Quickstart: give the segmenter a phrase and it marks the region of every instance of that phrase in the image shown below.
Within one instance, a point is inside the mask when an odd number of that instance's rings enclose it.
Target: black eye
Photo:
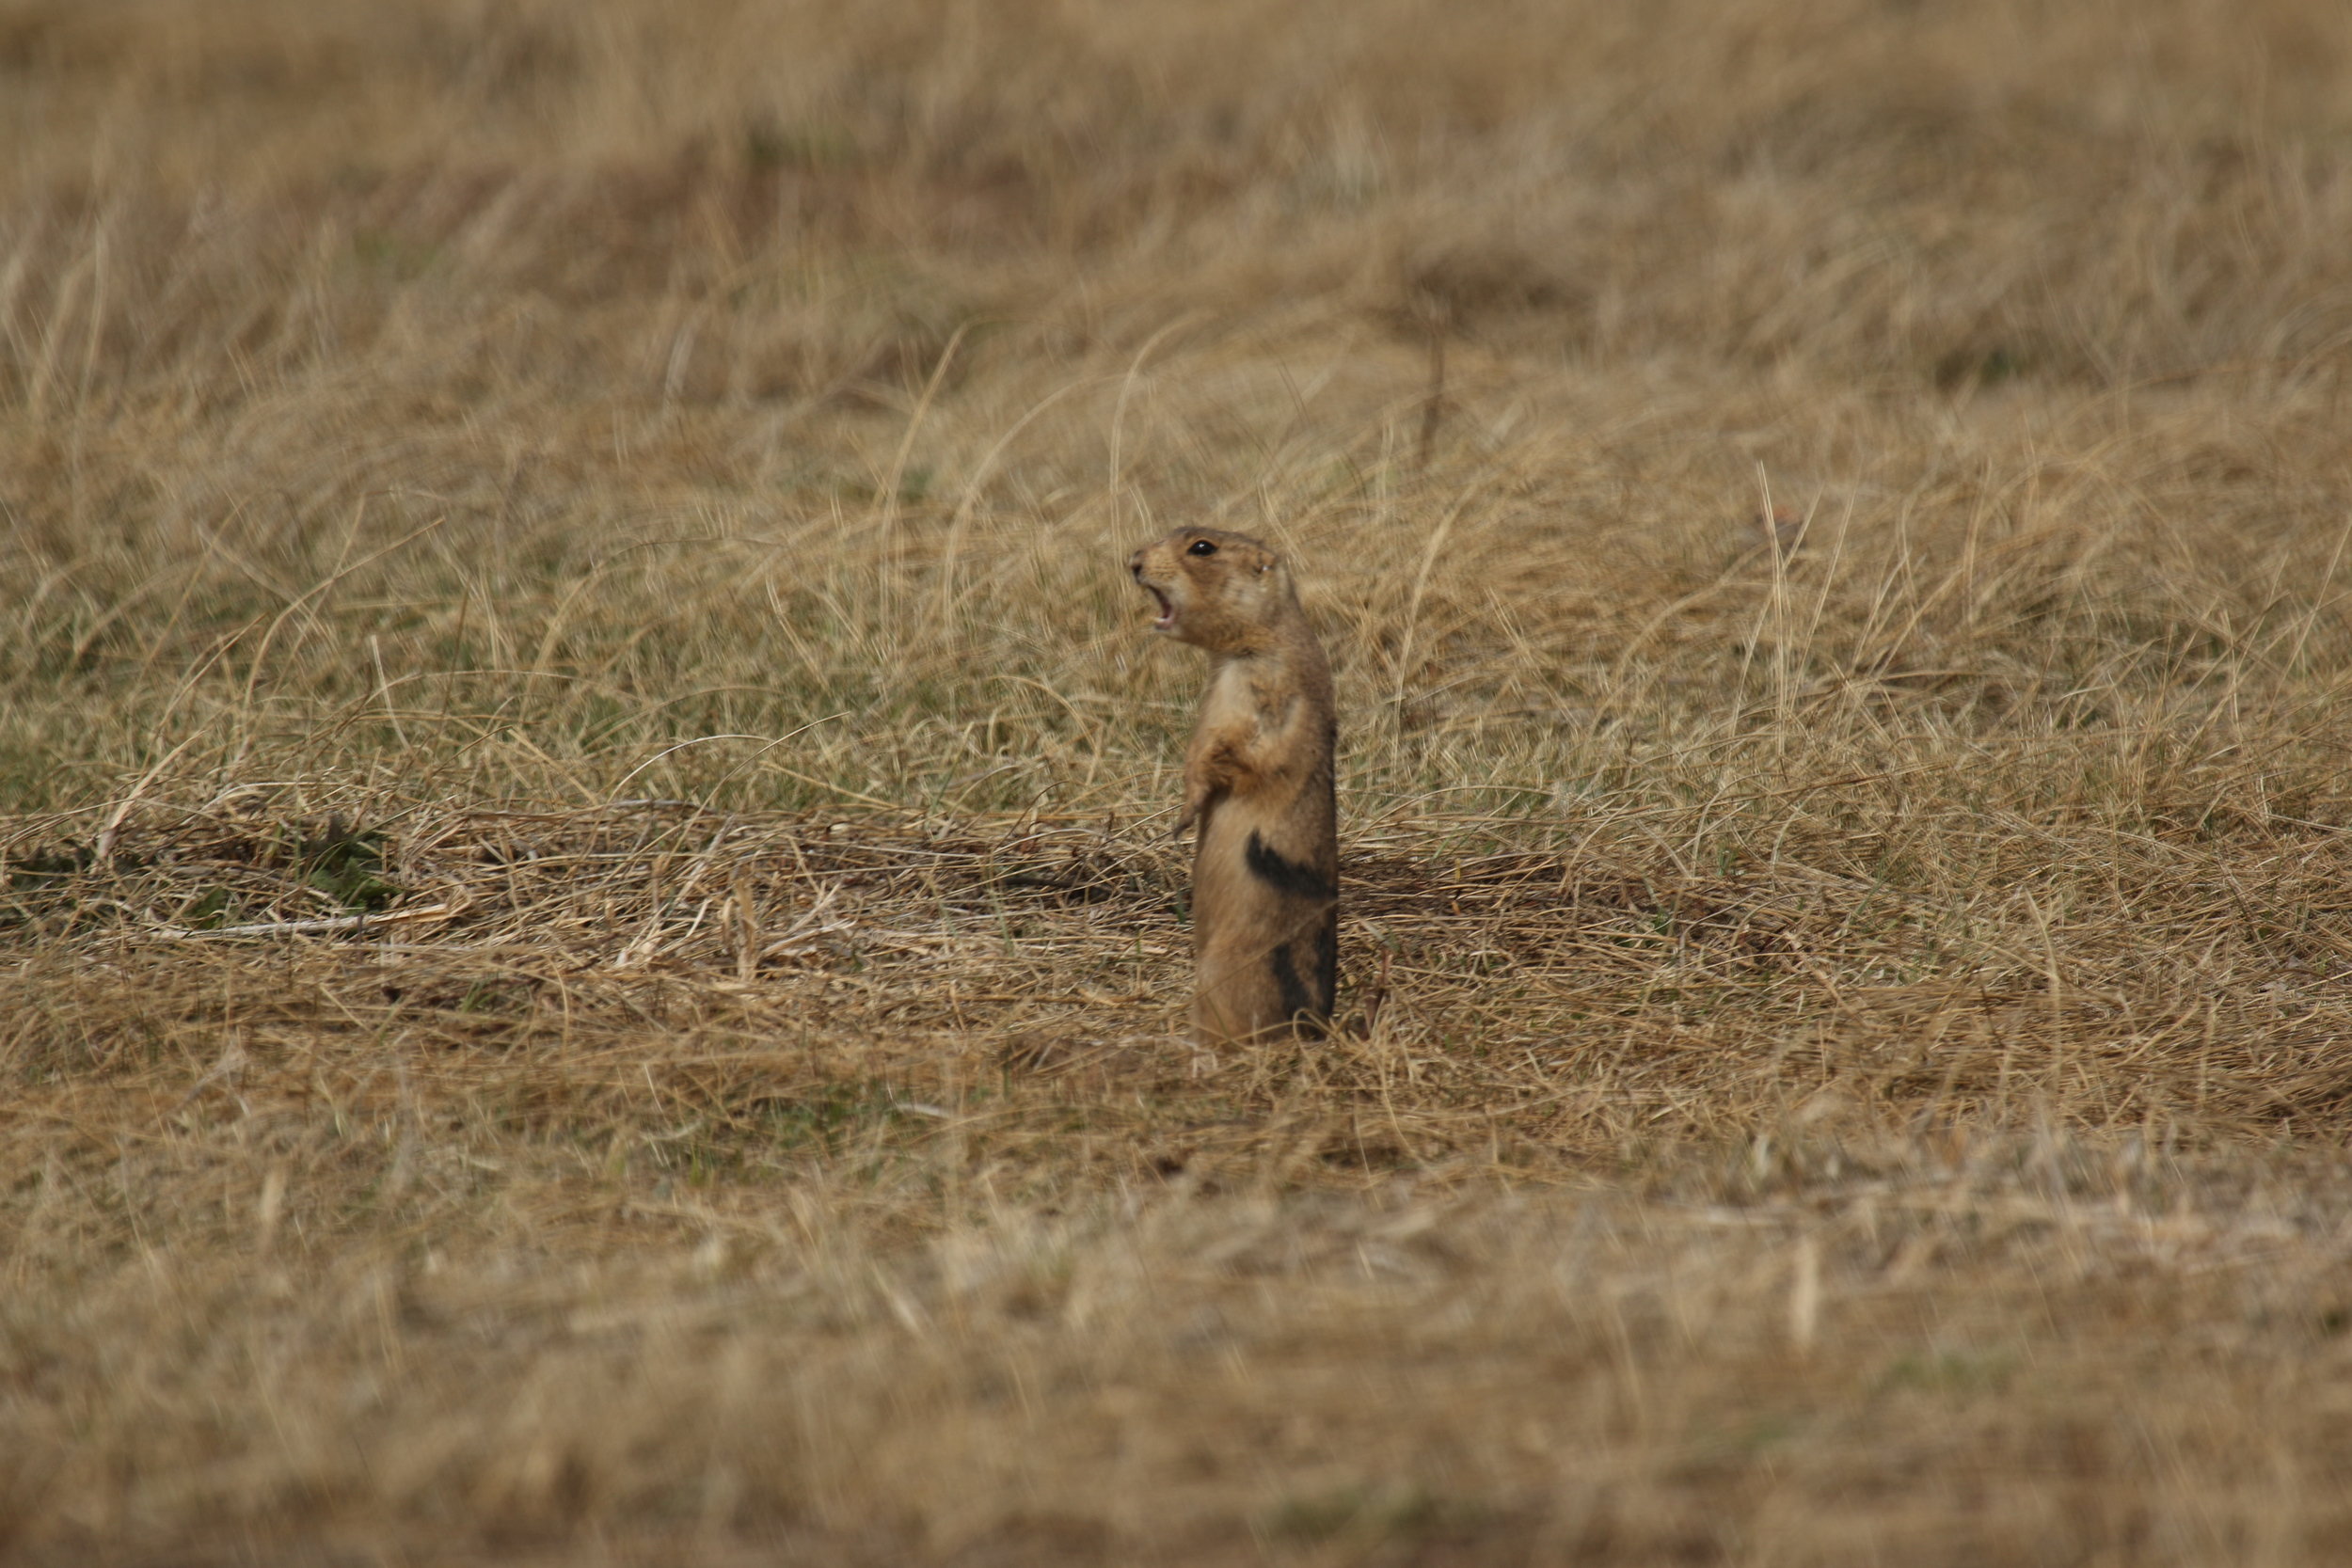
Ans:
[[[1200,539],[1195,541],[1189,547],[1188,553],[1195,556],[1206,557],[1216,553],[1216,545],[1208,539]]]

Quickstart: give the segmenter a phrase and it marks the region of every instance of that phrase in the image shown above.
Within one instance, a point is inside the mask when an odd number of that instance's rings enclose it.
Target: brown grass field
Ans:
[[[1067,0],[0,0],[0,1558],[12,1563],[2305,1565],[2352,1561],[2352,10],[2322,0],[1363,0],[1357,4]],[[1187,520],[1255,531],[1294,554],[1343,693],[1343,1035],[1214,1057],[1184,1042],[1186,849],[1168,836],[1199,656],[1152,641],[1124,552]]]

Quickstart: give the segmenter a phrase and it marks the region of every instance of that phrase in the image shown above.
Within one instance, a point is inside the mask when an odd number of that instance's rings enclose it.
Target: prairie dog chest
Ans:
[[[1267,694],[1262,692],[1242,660],[1232,660],[1216,670],[1200,703],[1196,734],[1204,740],[1218,739],[1246,743],[1259,737],[1261,732],[1276,727],[1279,713],[1268,710]]]

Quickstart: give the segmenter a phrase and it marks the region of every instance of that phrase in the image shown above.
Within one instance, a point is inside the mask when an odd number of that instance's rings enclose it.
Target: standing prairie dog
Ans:
[[[1337,981],[1337,856],[1334,769],[1335,707],[1327,661],[1299,605],[1288,567],[1259,540],[1213,528],[1179,530],[1133,554],[1131,574],[1159,605],[1153,630],[1207,650],[1212,671],[1184,766],[1184,800],[1175,832],[1198,824],[1191,915],[1196,958],[1195,1035],[1201,1045],[1214,1046],[1285,1032],[1319,1033],[1329,1024]]]

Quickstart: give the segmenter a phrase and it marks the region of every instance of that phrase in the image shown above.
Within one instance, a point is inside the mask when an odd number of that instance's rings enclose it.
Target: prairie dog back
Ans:
[[[1336,717],[1327,661],[1300,607],[1287,564],[1260,540],[1225,531],[1192,527],[1177,531],[1133,554],[1130,573],[1158,606],[1153,630],[1206,650],[1212,666],[1184,768],[1184,799],[1176,832],[1197,825],[1192,916],[1196,965],[1194,1034],[1204,1046],[1240,1042],[1288,1030],[1316,1033],[1327,1026],[1335,1001],[1337,972]]]

